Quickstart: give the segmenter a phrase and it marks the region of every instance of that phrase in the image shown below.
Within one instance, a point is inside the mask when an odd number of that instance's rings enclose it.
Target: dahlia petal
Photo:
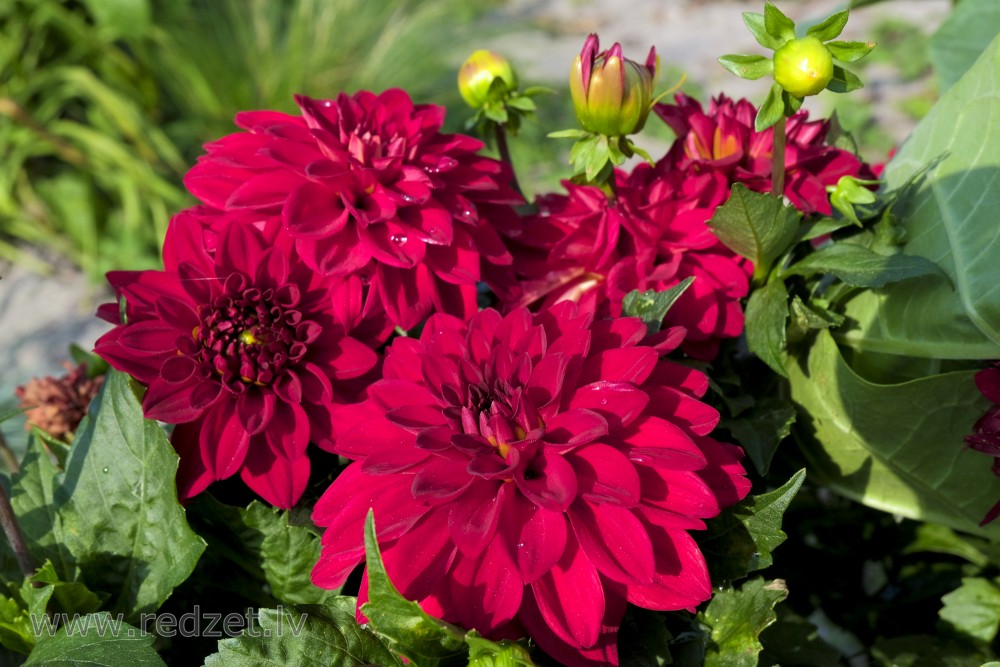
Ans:
[[[652,583],[655,569],[653,546],[643,525],[630,510],[616,505],[604,504],[594,504],[578,499],[568,513],[569,519],[581,547],[589,559],[603,575],[622,583],[644,585]]]
[[[546,422],[545,443],[567,447],[575,447],[589,442],[608,434],[608,423],[606,419],[596,412],[586,409],[570,409],[557,415]]]
[[[416,430],[431,427],[444,425],[446,420],[439,408],[426,405],[405,405],[385,412],[385,417],[392,423],[409,430]]]
[[[413,496],[419,501],[432,505],[436,505],[453,500],[463,493],[473,481],[474,477],[469,475],[466,470],[467,462],[438,459],[421,466],[413,478],[412,489]]]
[[[482,554],[476,558],[459,554],[449,578],[452,599],[460,603],[463,624],[482,633],[490,635],[513,619],[521,604],[525,586],[517,576],[515,566],[502,542],[498,540],[488,544]]]
[[[226,210],[227,202],[233,193],[244,181],[244,174],[239,170],[222,170],[201,158],[199,162],[186,174],[183,180],[185,188],[200,201],[219,210]]]
[[[504,516],[504,532],[507,537],[508,547],[516,557],[518,568],[525,583],[531,583],[551,570],[563,556],[567,546],[568,527],[565,513],[561,511],[553,511],[533,505],[523,498],[517,498],[512,509],[517,513]]]
[[[478,481],[464,494],[459,502],[453,503],[448,514],[448,526],[452,541],[465,556],[471,557],[480,554],[495,535],[499,522],[501,510],[505,503],[508,485],[497,482]]]
[[[599,381],[579,387],[569,401],[569,407],[590,409],[602,415],[607,420],[612,433],[626,426],[639,416],[649,403],[650,399],[648,394],[637,389],[629,383]]]
[[[177,472],[178,498],[184,502],[203,492],[215,479],[211,472],[204,463],[200,451],[199,440],[202,424],[200,420],[176,425],[171,435],[171,442],[180,459]]]
[[[248,434],[252,436],[262,432],[271,422],[275,412],[276,396],[270,391],[253,386],[249,386],[239,397],[236,403],[236,411],[242,425]]]
[[[607,444],[594,443],[571,451],[566,457],[574,469],[578,480],[580,497],[590,502],[614,504],[631,508],[639,502],[641,495],[641,485],[639,475],[631,461],[621,452]]]
[[[206,414],[202,426],[199,440],[202,458],[206,466],[217,480],[225,479],[236,473],[244,463],[249,445],[250,437],[240,422],[235,410],[229,406],[220,406]]]
[[[689,457],[697,464],[696,468],[704,467],[708,460],[702,450],[682,428],[671,422],[657,416],[644,416],[615,434],[617,440],[633,448],[639,448],[643,450],[665,450]]]
[[[591,350],[612,350],[622,348],[630,348],[636,345],[646,337],[648,328],[644,322],[637,318],[618,318],[595,321],[591,327]]]
[[[443,280],[437,276],[433,276],[434,288],[431,293],[433,306],[438,312],[452,314],[464,320],[470,319],[478,310],[477,291],[475,284],[456,284]]]
[[[390,319],[405,330],[411,329],[424,319],[430,311],[432,300],[431,292],[434,288],[433,278],[426,267],[422,265],[410,270],[405,270],[380,264],[378,270],[379,291],[382,297],[383,305]]]
[[[410,232],[423,242],[438,246],[451,246],[454,241],[454,230],[451,215],[443,208],[431,205],[422,205],[420,206],[412,206],[400,209],[398,213],[400,222],[408,228]],[[399,183],[396,188],[402,188],[407,184]]]
[[[304,181],[304,176],[283,170],[281,171],[271,171],[248,179],[232,192],[222,208],[228,209],[277,207],[285,203],[290,193]]]
[[[245,484],[270,504],[283,509],[291,509],[302,495],[308,482],[310,471],[310,458],[304,455],[294,460],[275,455],[273,451],[262,443],[257,443],[247,454],[245,463],[241,471],[241,478]]]
[[[118,341],[125,327],[117,327],[109,331],[96,341],[94,351],[117,370],[133,375],[140,382],[146,384],[152,383],[158,378],[163,361],[163,355],[150,356],[136,353],[122,347]]]
[[[175,329],[185,330],[198,326],[199,320],[190,303],[174,296],[164,295],[155,304],[157,314],[164,322],[171,323]]]
[[[699,475],[713,490],[721,506],[730,506],[740,501],[750,492],[750,482],[746,477],[746,472],[740,462],[744,455],[742,449],[737,446],[718,442],[709,437],[703,437],[698,439],[697,443],[708,459],[709,465],[699,471]]]
[[[389,411],[395,408],[410,405],[439,406],[439,401],[427,388],[420,384],[408,380],[382,379],[368,387],[368,395],[381,410]]]
[[[437,588],[450,567],[455,556],[455,546],[450,544],[446,512],[428,512],[396,541],[383,547],[382,554],[386,571],[390,579],[404,597],[410,600],[420,600]],[[374,518],[377,526],[381,525],[379,515],[375,514]]]
[[[125,326],[117,342],[123,349],[133,352],[149,355],[159,355],[173,353],[178,349],[177,340],[182,336],[181,331],[172,323],[150,320],[145,321],[131,322]]]
[[[550,352],[537,363],[533,368],[525,389],[526,394],[533,404],[540,408],[553,404],[554,409],[558,407],[557,403],[560,398],[567,370],[570,364],[571,357],[564,354]]]
[[[282,221],[292,237],[306,239],[318,239],[333,235],[341,231],[348,222],[349,212],[340,204],[335,192],[324,185],[307,181],[301,183],[290,195],[282,211]]]
[[[305,362],[300,366],[301,370],[300,378],[302,382],[305,396],[313,402],[322,404],[329,403],[333,397],[333,392],[330,380],[320,367],[311,362]]]
[[[657,364],[658,355],[651,347],[633,347],[605,350],[597,353],[593,353],[588,357],[581,375],[581,382],[587,383],[599,381],[622,382],[631,382],[637,385],[642,384],[649,376]]]
[[[309,443],[311,427],[309,416],[300,404],[276,401],[273,416],[270,420],[264,433],[267,444],[277,456],[292,461],[304,456]]]
[[[541,507],[553,510],[564,511],[569,507],[577,493],[577,481],[576,474],[572,467],[562,456],[543,453],[530,462],[527,468],[520,470],[515,474],[514,479],[519,489],[527,498]]]
[[[568,640],[558,634],[539,610],[537,603],[532,595],[526,591],[519,616],[532,639],[549,656],[560,664],[578,667],[615,667],[619,666],[618,645],[618,629],[627,607],[624,596],[615,594],[607,597],[604,619],[599,637],[592,647],[582,647],[574,640]]]
[[[336,343],[328,349],[333,353],[327,364],[330,369],[330,375],[337,380],[349,379],[359,377],[373,368],[378,360],[378,355],[368,346],[351,337],[342,337]]]
[[[597,643],[605,611],[605,600],[604,589],[597,570],[574,540],[569,540],[561,560],[543,576],[530,584],[541,615],[546,623],[563,641],[579,647],[590,647]]]
[[[296,238],[296,250],[306,264],[323,275],[341,277],[345,276],[365,266],[371,260],[371,253],[366,243],[361,243],[356,224],[348,224],[339,232],[327,237],[315,239]]]
[[[720,508],[718,500],[712,490],[705,481],[694,472],[678,471],[663,471],[645,466],[636,467],[642,483],[642,494],[643,502],[679,514],[701,518],[709,518],[718,515]]]
[[[198,379],[179,386],[160,380],[154,380],[149,386],[142,400],[143,412],[146,418],[176,424],[192,421],[202,415],[203,410],[192,405],[192,392],[198,385]]]
[[[160,369],[160,377],[166,382],[172,384],[179,384],[184,383],[191,379],[198,366],[191,357],[185,356],[174,356],[166,359],[163,363]]]
[[[649,530],[654,541],[656,557],[656,573],[652,583],[645,585],[629,585],[627,595],[628,602],[644,608],[665,611],[673,611],[693,608],[712,596],[711,580],[705,560],[694,539],[685,530],[669,530],[650,525]]]

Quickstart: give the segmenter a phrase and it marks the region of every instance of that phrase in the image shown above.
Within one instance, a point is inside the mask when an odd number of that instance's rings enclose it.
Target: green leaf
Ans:
[[[974,540],[988,547],[993,545],[971,537],[961,536],[946,526],[936,524],[924,523],[917,527],[916,538],[902,550],[904,554],[926,552],[947,554],[962,558],[981,568],[987,566],[991,559],[986,550],[975,544]],[[993,552],[994,560],[997,555],[997,549],[988,549]]]
[[[961,0],[949,13],[945,21],[931,38],[928,47],[928,54],[936,72],[942,92],[954,85],[976,61],[990,44],[1000,31],[1000,4],[992,0]]]
[[[782,605],[777,612],[777,622],[767,628],[760,636],[763,649],[761,664],[776,665],[805,665],[809,667],[842,667],[841,652],[822,639],[819,629],[810,621],[786,610]]]
[[[134,38],[143,36],[149,29],[151,24],[152,14],[149,0],[85,0],[85,4],[99,26],[108,32],[110,36]]]
[[[781,272],[783,276],[799,275],[807,277],[826,274],[833,275],[849,285],[871,288],[879,288],[891,283],[927,276],[939,275],[944,278],[944,272],[932,262],[921,256],[900,254],[890,255],[880,255],[860,245],[845,243],[837,243],[816,251]]]
[[[765,2],[764,11],[764,23],[767,33],[782,45],[787,41],[795,38],[795,26],[794,22],[778,9],[776,6],[769,2]]]
[[[784,361],[784,351],[786,339],[786,323],[788,316],[788,294],[782,280],[774,280],[763,287],[753,291],[747,303],[745,317],[745,333],[749,350],[781,376],[787,376]]]
[[[783,580],[767,582],[759,578],[744,583],[741,589],[716,592],[704,611],[698,614],[699,621],[710,628],[710,639],[705,658],[705,667],[755,667],[758,661],[757,657],[762,648],[759,638],[761,632],[777,620],[773,607],[787,597],[788,591]]]
[[[853,63],[867,56],[876,46],[876,42],[844,41],[836,41],[825,44],[833,58],[842,62]]]
[[[785,40],[777,39],[768,34],[765,22],[765,18],[764,14],[752,12],[744,12],[742,15],[744,23],[748,29],[760,45],[768,49],[775,50],[781,46]]]
[[[917,667],[932,666],[961,667],[986,667],[990,664],[987,660],[987,654],[976,650],[966,642],[958,642],[941,636],[923,635],[909,635],[890,639],[878,639],[870,650],[872,656],[878,665],[885,665],[895,667]]]
[[[917,280],[893,286],[878,294],[860,294],[847,304],[846,315],[858,323],[842,340],[860,349],[934,358],[963,359],[1000,358],[1000,273],[996,259],[1000,254],[1000,235],[996,234],[997,212],[1000,208],[1000,189],[996,186],[1000,165],[1000,126],[994,120],[1000,116],[1000,37],[958,83],[948,90],[887,166],[884,177],[889,193],[901,191],[894,210],[906,231],[905,253],[926,257],[944,269],[952,284],[934,280]],[[930,163],[937,160],[939,164],[908,188],[904,187]]]
[[[788,343],[793,343],[803,339],[811,332],[818,329],[827,329],[841,326],[845,320],[843,316],[824,308],[818,304],[807,305],[796,295],[791,302],[789,324],[787,332]]]
[[[25,654],[29,654],[36,642],[35,634],[28,611],[15,599],[0,595],[0,645],[14,652]]]
[[[716,235],[730,249],[753,262],[762,273],[766,272],[773,262],[785,252],[794,240],[801,216],[795,208],[784,204],[782,199],[766,194],[751,191],[741,183],[735,183],[732,187],[731,196],[725,204],[718,208],[708,223]]]
[[[810,240],[827,235],[849,226],[853,223],[848,220],[828,218],[822,218],[814,222],[801,226],[799,233],[796,238],[796,242]]]
[[[991,458],[965,448],[962,437],[989,406],[973,382],[974,371],[944,373],[897,384],[874,384],[857,375],[843,359],[830,333],[820,330],[804,362],[788,364],[791,393],[800,413],[794,430],[810,465],[810,474],[839,493],[871,507],[915,519],[939,523],[974,534],[995,539],[1000,537],[1000,521],[980,528],[979,522],[1000,496],[1000,480],[990,472]]]
[[[836,93],[848,93],[864,87],[862,81],[853,73],[838,65],[833,65],[833,75],[830,81],[827,85],[826,89]]]
[[[805,470],[800,470],[779,488],[766,493],[748,497],[736,505],[725,510],[716,518],[709,522],[708,532],[698,538],[699,544],[708,562],[715,583],[730,582],[743,577],[750,572],[767,568],[773,563],[772,552],[787,539],[786,533],[781,530],[782,516],[801,487],[806,475]]]
[[[25,667],[44,665],[48,667],[79,667],[87,665],[100,665],[108,667],[152,667],[165,665],[152,646],[154,636],[141,631],[106,612],[101,612],[71,619],[68,623],[60,628],[50,637],[44,633],[25,663]]]
[[[849,14],[849,10],[844,10],[833,14],[821,22],[810,27],[807,31],[807,35],[815,37],[822,42],[826,42],[835,39],[839,36],[848,22]]]
[[[944,605],[938,614],[944,623],[958,633],[985,643],[991,642],[1000,627],[1000,588],[995,580],[976,577],[967,577],[962,579],[962,586],[942,597]]]
[[[189,527],[177,497],[175,480],[178,456],[157,423],[143,419],[141,406],[131,388],[127,374],[110,372],[88,416],[80,426],[67,460],[65,473],[56,474],[46,454],[28,453],[22,473],[12,483],[12,502],[29,540],[39,548],[35,556],[51,559],[56,571],[66,580],[76,580],[76,571],[91,590],[111,595],[111,611],[133,621],[142,613],[155,611],[179,584],[191,574],[205,544]]]
[[[496,642],[484,638],[474,631],[470,631],[465,638],[470,648],[468,667],[531,667],[535,664],[531,659],[529,652],[522,645],[506,640]]]
[[[718,58],[719,63],[730,72],[741,78],[752,80],[759,79],[770,74],[773,70],[773,61],[769,58],[759,55],[748,55],[730,54]]]
[[[550,138],[568,138],[581,139],[591,137],[594,135],[580,129],[568,129],[564,130],[558,131],[548,133],[546,136]]]
[[[644,321],[651,334],[659,331],[665,316],[676,301],[688,288],[694,282],[694,277],[690,276],[675,286],[663,291],[649,290],[640,293],[639,290],[633,290],[624,297],[622,304],[622,316],[627,317],[636,317]]]
[[[370,509],[365,524],[366,563],[368,579],[369,602],[363,605],[362,610],[376,634],[385,639],[394,651],[405,656],[417,667],[433,667],[437,662],[465,654],[467,650],[463,630],[429,615],[415,602],[406,600],[390,581],[384,567],[375,532],[373,513]]]
[[[738,418],[724,420],[720,426],[728,429],[736,440],[744,449],[760,474],[766,475],[775,452],[780,442],[789,435],[796,416],[795,408],[789,402],[776,398],[765,398],[749,412]]]
[[[207,657],[205,667],[231,667],[296,665],[322,667],[361,667],[366,665],[399,666],[403,664],[373,632],[357,623],[355,616],[356,598],[336,597],[325,606],[309,605],[258,610],[256,625],[237,636],[218,642],[218,652]]]
[[[771,87],[765,100],[758,110],[755,120],[755,131],[762,132],[777,123],[785,113],[785,103],[783,100],[783,95],[784,91],[780,84],[774,83]]]
[[[661,613],[629,605],[620,626],[618,638],[620,664],[638,667],[660,667],[676,664],[669,648],[673,636],[666,626],[666,617]]]
[[[290,513],[276,508],[270,508],[254,500],[247,509],[242,512],[242,523],[246,526],[245,543],[259,561],[273,597],[278,601],[295,604],[320,603],[332,596],[332,592],[317,587],[312,583],[310,574],[313,566],[318,560],[322,549],[319,536],[305,527],[290,524]]]
[[[47,560],[36,572],[22,584],[21,595],[28,605],[29,612],[39,618],[45,614],[50,601],[54,601],[53,609],[61,613],[82,615],[98,611],[103,601],[81,582],[67,582],[60,580],[51,562]]]

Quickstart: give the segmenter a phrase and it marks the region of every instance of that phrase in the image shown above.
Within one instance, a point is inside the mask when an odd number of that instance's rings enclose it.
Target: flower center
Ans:
[[[249,384],[268,385],[305,356],[308,344],[318,336],[319,324],[305,320],[297,308],[301,298],[298,288],[294,285],[263,289],[250,285],[245,276],[234,273],[226,282],[224,292],[208,304],[202,305],[199,310],[201,325],[192,332],[195,348],[192,353],[206,372],[218,375],[225,386],[234,393],[242,393]]]
[[[491,386],[486,384],[472,385],[469,389],[469,398],[465,406],[461,408],[461,428],[464,433],[471,435],[479,435],[486,439],[502,458],[506,458],[512,444],[524,440],[531,429],[531,415],[536,415],[535,424],[540,423],[535,410],[526,399],[522,389],[513,387],[507,381],[498,380]]]

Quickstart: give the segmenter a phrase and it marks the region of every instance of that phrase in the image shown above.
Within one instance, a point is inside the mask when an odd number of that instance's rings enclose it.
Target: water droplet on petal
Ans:
[[[395,244],[401,246],[407,243],[408,237],[404,234],[392,234],[389,238],[390,241]]]

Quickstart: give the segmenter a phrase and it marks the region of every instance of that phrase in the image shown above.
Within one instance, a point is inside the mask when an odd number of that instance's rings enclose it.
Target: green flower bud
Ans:
[[[774,67],[774,80],[788,93],[799,98],[816,94],[825,89],[833,75],[833,63],[830,51],[820,40],[812,36],[807,36],[802,38],[790,40],[776,51],[773,59]]]
[[[458,85],[461,95],[468,105],[475,109],[481,108],[490,98],[491,89],[500,88],[501,92],[505,94],[516,90],[518,83],[516,74],[510,63],[502,56],[494,52],[481,49],[476,51],[463,63],[458,75]]]
[[[615,43],[611,49],[599,53],[598,36],[590,34],[580,54],[575,58],[570,75],[570,88],[577,117],[583,129],[591,133],[614,137],[637,133],[643,128],[651,108],[658,63],[655,48],[651,49],[644,65],[624,58],[620,44]]]

